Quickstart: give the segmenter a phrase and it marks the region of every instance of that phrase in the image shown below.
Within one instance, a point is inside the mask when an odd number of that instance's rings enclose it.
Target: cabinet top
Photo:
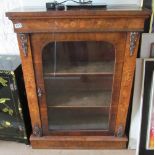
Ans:
[[[143,31],[145,19],[149,17],[151,12],[147,9],[143,9],[139,7],[133,6],[127,6],[129,7],[121,6],[108,6],[107,9],[99,10],[79,10],[57,11],[48,11],[44,8],[24,8],[16,9],[12,11],[6,13],[6,16],[11,20],[12,20],[14,27],[14,31],[17,33],[27,33],[48,32],[105,32],[109,31],[113,32],[122,31]]]
[[[151,13],[150,10],[141,8],[141,7],[130,5],[126,6],[122,5],[111,5],[110,7],[109,5],[106,9],[94,10],[96,9],[88,10],[84,9],[74,10],[56,11],[47,11],[45,7],[30,7],[24,7],[16,9],[13,10],[6,13],[6,16],[10,18],[8,19],[28,19],[47,18],[90,18],[94,17],[98,18],[105,17],[103,18],[110,17],[141,17],[145,18],[149,17],[150,13]]]

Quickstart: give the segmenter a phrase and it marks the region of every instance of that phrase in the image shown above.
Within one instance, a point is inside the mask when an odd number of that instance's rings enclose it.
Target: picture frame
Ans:
[[[128,149],[136,149],[137,147],[137,142],[138,144],[137,140],[139,136],[140,128],[140,123],[141,107],[142,103],[141,99],[142,100],[141,96],[142,92],[141,94],[143,79],[143,59],[141,58],[137,58],[136,61],[136,66],[134,82],[133,89],[132,107],[131,120],[130,125],[129,140]]]
[[[154,42],[152,42],[150,46],[150,58],[154,58]]]
[[[142,82],[141,99],[141,103],[140,112],[141,110],[140,117],[140,123],[139,130],[140,128],[138,143],[136,153],[136,155],[153,155],[155,151],[147,148],[148,133],[147,135],[149,123],[149,116],[151,96],[151,92],[153,83],[154,67],[154,59],[150,58],[148,59],[143,59],[143,73]]]
[[[141,43],[140,54],[140,58],[152,58],[154,54],[153,53],[154,49],[153,48],[153,44],[151,43],[154,43],[154,33],[143,33],[142,36]]]
[[[149,150],[153,150],[154,148],[154,81],[152,80],[151,90],[150,97],[149,112],[148,121],[147,134],[146,149]],[[154,78],[154,72],[153,74],[153,80]]]

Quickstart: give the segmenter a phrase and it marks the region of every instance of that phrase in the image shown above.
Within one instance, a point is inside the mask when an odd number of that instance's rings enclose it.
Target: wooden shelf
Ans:
[[[90,63],[79,62],[71,64],[65,65],[67,64],[57,64],[55,67],[55,71],[54,69],[54,65],[50,65],[49,63],[45,63],[44,70],[45,68],[44,74],[45,76],[50,75],[61,75],[66,74],[70,75],[74,74],[72,75],[81,74],[111,74],[111,76],[114,72],[114,61],[106,61],[102,62],[88,62]]]
[[[77,91],[73,90],[67,91],[63,91],[59,90],[61,91],[51,92],[51,94],[49,95],[47,95],[47,99],[48,107],[109,107],[111,102],[111,91],[102,91],[104,90],[96,91]]]
[[[61,77],[66,77],[69,76],[67,77],[76,76],[83,76],[81,75],[92,76],[94,75],[99,76],[105,76],[103,75],[108,76],[113,76],[114,73],[110,72],[103,72],[97,73],[94,72],[90,73],[45,73],[44,75],[44,79],[48,79],[49,77],[53,77],[53,79],[56,78],[63,76]]]

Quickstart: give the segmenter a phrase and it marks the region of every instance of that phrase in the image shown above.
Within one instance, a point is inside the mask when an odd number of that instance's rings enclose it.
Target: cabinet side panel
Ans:
[[[127,38],[126,45],[124,61],[122,77],[121,86],[119,101],[117,115],[115,131],[115,134],[119,136],[122,136],[124,133],[126,122],[127,115],[128,111],[130,97],[134,73],[136,60],[138,47],[139,41],[139,34],[135,32],[128,32],[127,34]]]
[[[33,129],[35,125],[39,125],[37,126],[41,127],[40,115],[39,110],[38,101],[36,91],[36,86],[34,72],[33,63],[33,59],[31,54],[31,50],[29,37],[28,35],[27,44],[27,56],[24,55],[23,48],[22,46],[20,34],[17,35],[18,41],[20,52],[21,59],[22,61],[22,69],[23,71],[25,84],[27,96],[29,109],[30,113],[31,120],[32,126]]]

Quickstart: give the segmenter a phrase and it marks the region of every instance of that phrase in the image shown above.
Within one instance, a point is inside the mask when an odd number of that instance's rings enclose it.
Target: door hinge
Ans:
[[[43,93],[40,87],[39,89],[38,87],[37,92],[38,97],[42,97]]]

